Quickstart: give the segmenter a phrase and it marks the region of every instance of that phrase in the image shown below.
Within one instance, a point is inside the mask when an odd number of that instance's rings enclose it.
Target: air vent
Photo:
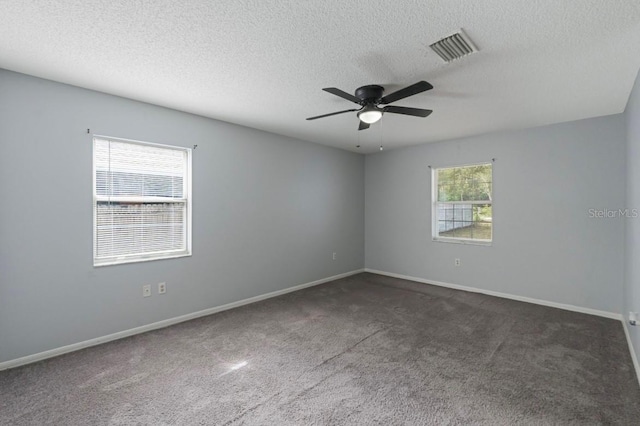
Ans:
[[[444,38],[430,45],[431,48],[447,63],[461,58],[474,52],[479,51],[475,45],[462,29],[450,36]]]

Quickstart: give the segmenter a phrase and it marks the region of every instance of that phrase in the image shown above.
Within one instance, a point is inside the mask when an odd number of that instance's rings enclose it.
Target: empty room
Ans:
[[[640,4],[637,0],[325,1],[1,0],[0,9],[0,425],[640,425]]]

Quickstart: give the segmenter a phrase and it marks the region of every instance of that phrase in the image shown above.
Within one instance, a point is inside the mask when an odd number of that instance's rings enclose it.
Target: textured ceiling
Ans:
[[[623,112],[640,64],[640,2],[636,0],[515,0],[349,1],[339,0],[303,1],[193,0],[189,1],[115,0],[0,0],[0,67],[315,142],[361,152],[374,152],[382,142],[385,149],[507,129],[522,128]],[[308,122],[307,117],[354,107],[352,103],[320,90],[324,87],[337,87],[351,93],[364,84],[382,84],[390,92],[424,79],[436,88],[394,104],[435,110],[427,119],[388,114],[368,130],[358,132],[355,112]],[[474,40],[480,51],[450,64],[445,64],[427,45],[461,28]]]

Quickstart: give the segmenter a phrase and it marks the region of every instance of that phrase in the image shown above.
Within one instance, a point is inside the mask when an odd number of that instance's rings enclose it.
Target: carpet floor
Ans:
[[[640,391],[621,324],[614,320],[365,273],[151,332],[101,345],[0,373],[0,425],[508,425],[543,425],[640,424]]]

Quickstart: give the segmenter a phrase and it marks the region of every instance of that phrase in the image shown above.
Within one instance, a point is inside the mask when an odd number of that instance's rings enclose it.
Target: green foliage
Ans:
[[[481,222],[490,221],[492,217],[492,205],[475,205],[473,209],[473,218],[474,222]]]
[[[486,164],[480,165],[439,169],[437,170],[438,178],[438,201],[442,202],[455,201],[492,201],[492,164]]]

